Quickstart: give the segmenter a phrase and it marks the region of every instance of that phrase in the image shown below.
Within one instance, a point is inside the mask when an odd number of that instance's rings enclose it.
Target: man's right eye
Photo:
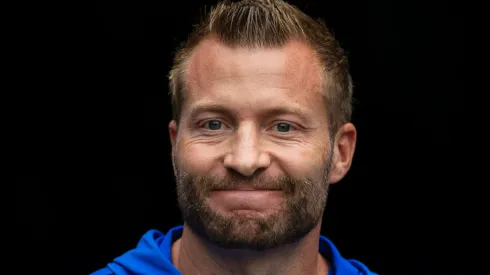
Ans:
[[[206,121],[203,125],[203,127],[209,130],[220,130],[222,125],[221,121],[217,120],[208,120],[210,121]]]

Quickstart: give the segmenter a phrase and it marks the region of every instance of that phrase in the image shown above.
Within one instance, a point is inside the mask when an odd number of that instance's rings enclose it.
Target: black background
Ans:
[[[99,2],[80,17],[76,7],[62,7],[57,16],[38,15],[35,20],[25,21],[27,42],[22,46],[27,62],[23,69],[29,76],[19,85],[29,92],[21,93],[15,113],[18,171],[16,201],[20,264],[22,268],[65,274],[88,274],[135,246],[142,234],[152,227],[165,231],[182,222],[176,205],[167,126],[172,116],[166,78],[175,48],[185,38],[199,18],[205,4],[209,7],[214,1],[175,2],[136,2]],[[332,187],[325,215],[322,233],[331,239],[345,257],[358,259],[380,274],[447,274],[452,271],[456,253],[450,238],[455,222],[452,218],[455,210],[450,193],[458,183],[461,122],[463,91],[463,20],[458,10],[447,2],[365,1],[289,1],[314,17],[322,17],[348,53],[355,85],[353,122],[358,128],[358,143],[351,171],[343,180]]]

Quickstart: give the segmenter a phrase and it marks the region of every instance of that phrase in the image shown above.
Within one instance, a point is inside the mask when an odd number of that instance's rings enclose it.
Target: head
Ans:
[[[350,122],[352,87],[347,61],[341,48],[323,23],[309,17],[293,6],[278,0],[243,1],[219,3],[196,28],[176,55],[169,77],[174,119],[169,124],[174,170],[177,180],[178,201],[186,224],[192,231],[211,242],[223,247],[262,250],[298,241],[320,225],[327,198],[329,184],[340,181],[350,168],[356,140],[356,129]]]

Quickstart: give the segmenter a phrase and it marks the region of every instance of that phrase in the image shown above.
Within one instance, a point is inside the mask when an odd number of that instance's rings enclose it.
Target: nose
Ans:
[[[226,155],[224,159],[225,168],[232,169],[241,174],[248,177],[253,175],[258,170],[266,168],[270,165],[271,160],[269,154],[260,147],[260,139],[258,134],[254,130],[252,126],[248,127],[243,127],[237,131],[230,150]]]

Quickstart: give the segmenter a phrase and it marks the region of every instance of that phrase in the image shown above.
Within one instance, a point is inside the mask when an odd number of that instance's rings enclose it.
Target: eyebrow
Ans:
[[[289,104],[285,103],[278,106],[273,107],[260,111],[259,117],[269,117],[274,116],[291,114],[295,115],[305,122],[311,120],[311,115],[302,107],[297,106],[293,104]],[[206,112],[219,113],[231,117],[235,114],[232,110],[223,105],[214,103],[200,103],[193,107],[190,112],[190,118],[193,119],[201,113]]]

